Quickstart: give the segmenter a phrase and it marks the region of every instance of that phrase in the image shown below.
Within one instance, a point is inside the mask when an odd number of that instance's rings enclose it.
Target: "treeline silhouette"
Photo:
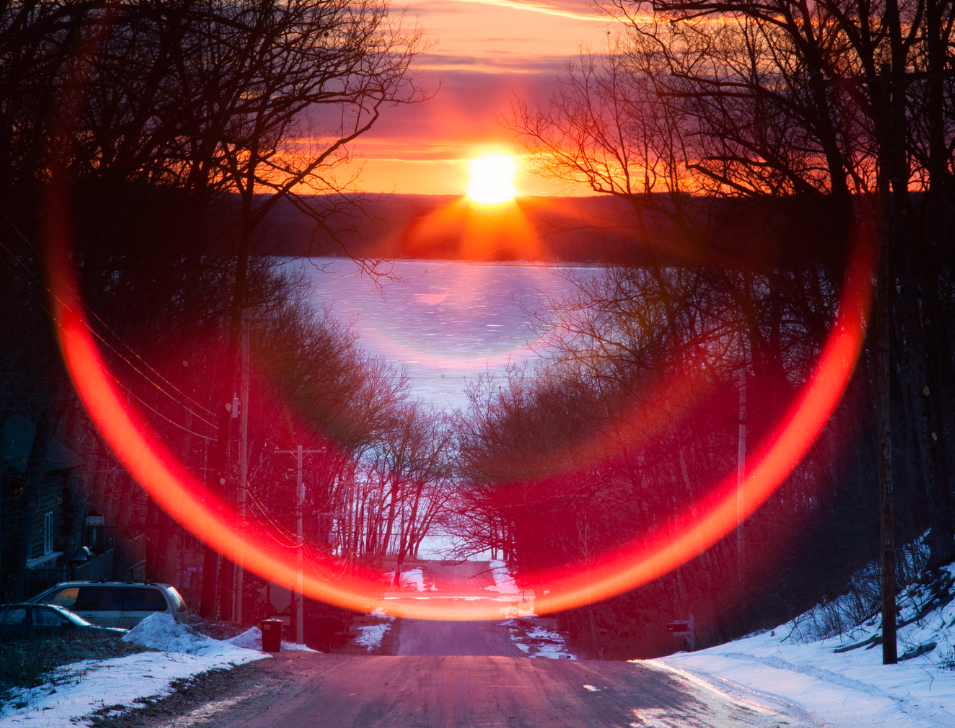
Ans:
[[[719,641],[782,621],[861,583],[846,576],[864,564],[872,565],[859,592],[857,621],[882,616],[883,661],[895,663],[895,580],[913,578],[910,566],[939,567],[955,558],[953,495],[955,416],[953,245],[955,78],[952,70],[953,3],[839,0],[742,2],[714,0],[611,0],[606,7],[621,21],[605,48],[573,60],[552,99],[538,108],[516,101],[506,121],[536,172],[557,180],[579,182],[620,203],[633,238],[651,245],[656,261],[619,259],[604,279],[585,286],[539,321],[556,350],[539,381],[515,373],[509,382],[477,390],[462,429],[462,469],[471,482],[462,511],[486,514],[472,535],[475,543],[496,543],[528,578],[546,561],[575,565],[586,582],[586,564],[655,527],[669,528],[669,517],[703,494],[772,431],[808,378],[834,317],[848,249],[861,240],[879,254],[873,278],[875,303],[862,358],[842,402],[808,455],[761,510],[738,531],[675,572],[633,592],[563,615],[588,654],[654,654],[680,646],[662,632],[665,621],[695,613],[705,642]],[[690,378],[693,398],[658,401],[653,387]],[[608,446],[595,454],[579,447],[596,439]],[[634,411],[648,410],[643,428],[630,423]]]
[[[25,473],[15,469],[4,451],[0,508],[0,598],[20,600],[38,588],[31,543],[52,547],[50,564],[62,570],[84,540],[84,516],[104,515],[117,577],[137,576],[175,583],[204,617],[232,618],[234,578],[231,563],[172,522],[123,470],[74,394],[55,343],[58,324],[50,316],[49,243],[68,245],[90,324],[123,397],[212,492],[234,507],[242,487],[248,516],[266,525],[293,557],[297,482],[287,456],[274,451],[302,446],[323,452],[308,459],[302,476],[306,486],[304,535],[317,551],[342,555],[351,567],[413,554],[441,503],[445,483],[440,419],[411,401],[401,372],[359,350],[352,332],[304,299],[303,285],[276,266],[275,259],[252,253],[252,243],[269,213],[281,201],[297,206],[314,228],[340,208],[360,206],[348,179],[337,179],[335,169],[347,160],[347,144],[375,125],[383,108],[416,102],[424,97],[409,71],[422,42],[421,33],[389,15],[385,2],[163,0],[162,2],[105,3],[92,0],[25,0],[0,6],[0,434],[10,421],[36,423]],[[244,326],[249,332],[249,396],[237,402],[248,413],[248,482],[240,483],[240,429],[236,403]],[[262,577],[244,579],[244,622],[265,616]],[[52,478],[44,470],[50,448],[65,447],[83,464]],[[41,489],[50,489],[56,532],[46,534]],[[356,487],[374,472],[382,487]]]

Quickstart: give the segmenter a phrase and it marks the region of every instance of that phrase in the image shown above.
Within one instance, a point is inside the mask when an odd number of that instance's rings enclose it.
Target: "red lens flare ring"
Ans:
[[[608,555],[585,572],[554,571],[533,575],[538,588],[533,609],[540,614],[577,607],[613,596],[650,582],[690,560],[734,530],[739,512],[747,518],[779,487],[810,448],[841,398],[860,354],[871,298],[872,244],[860,235],[853,244],[837,314],[813,375],[777,429],[761,446],[739,494],[735,472],[729,475],[691,510],[695,515],[684,514],[676,523],[642,536],[639,541]],[[261,576],[298,591],[298,575],[289,552],[276,546],[267,529],[254,524],[239,530],[232,510],[205,487],[152,432],[141,414],[121,396],[96,346],[79,296],[70,258],[70,233],[65,224],[64,205],[54,205],[48,212],[49,285],[62,355],[77,393],[106,442],[129,473],[163,509],[203,542],[225,554],[242,552],[243,566]],[[311,598],[361,611],[379,608],[395,616],[440,620],[489,620],[502,618],[501,604],[488,600],[411,599],[404,601],[385,600],[381,581],[365,576],[330,579],[322,573],[341,573],[340,562],[326,555],[302,574],[302,591]]]

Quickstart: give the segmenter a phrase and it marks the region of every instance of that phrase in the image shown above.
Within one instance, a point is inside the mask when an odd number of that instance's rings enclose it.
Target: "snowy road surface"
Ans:
[[[554,660],[531,660],[524,657],[432,656],[411,657],[284,654],[258,664],[260,671],[244,690],[185,715],[150,724],[167,728],[271,728],[275,726],[391,728],[418,728],[495,726],[507,728],[553,727],[568,728],[636,727],[658,728],[740,728],[744,726],[802,728],[817,726],[788,705],[773,709],[737,696],[732,699],[671,671],[650,666],[617,662]]]

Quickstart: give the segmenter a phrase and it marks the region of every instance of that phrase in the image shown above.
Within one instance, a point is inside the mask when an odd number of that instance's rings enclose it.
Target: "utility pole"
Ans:
[[[241,533],[243,533],[247,515],[248,473],[248,431],[251,367],[250,345],[251,341],[251,326],[253,321],[276,321],[273,317],[250,315],[248,309],[244,309],[241,324],[240,355],[240,390],[239,394],[240,414],[239,479],[236,496],[236,512]],[[243,585],[244,581],[243,554],[237,543],[234,556],[233,603],[233,619],[241,625],[243,616]]]
[[[295,605],[296,627],[295,639],[297,643],[304,644],[303,573],[303,553],[304,549],[303,528],[303,516],[305,493],[303,474],[303,454],[323,453],[324,449],[304,450],[302,446],[298,445],[295,450],[274,450],[278,453],[295,454],[297,461],[296,492],[297,506],[297,518],[296,535],[297,539],[296,556],[296,563],[297,573],[295,594],[293,596],[293,601]]]
[[[890,317],[889,294],[891,283],[889,258],[892,247],[890,180],[891,151],[890,106],[890,67],[883,63],[878,79],[856,77],[834,81],[813,77],[810,82],[819,86],[850,85],[867,85],[873,108],[877,107],[876,134],[878,141],[878,170],[877,185],[879,248],[876,290],[876,340],[875,373],[877,416],[877,459],[879,480],[880,558],[883,638],[883,664],[897,663],[896,596],[892,464],[891,460],[890,381]]]
[[[877,282],[877,340],[876,373],[878,433],[879,506],[880,518],[880,557],[882,604],[883,664],[897,664],[896,599],[892,464],[891,460],[890,377],[889,292],[890,288],[889,259],[892,238],[889,181],[890,154],[889,149],[889,67],[883,64],[880,73],[879,108],[880,128],[878,192],[880,221],[879,266]]]
[[[739,373],[739,418],[738,441],[737,486],[737,526],[736,530],[737,542],[737,579],[740,584],[743,579],[744,546],[743,523],[743,510],[742,495],[745,478],[747,425],[746,424],[746,376],[745,347],[743,347],[744,358]]]
[[[241,410],[240,419],[239,479],[236,502],[236,511],[240,529],[243,533],[246,519],[246,506],[248,483],[248,429],[250,378],[250,340],[251,318],[244,309],[241,330],[240,391]],[[238,542],[234,559],[235,567],[234,571],[233,606],[233,619],[241,625],[243,616],[243,554]]]
[[[297,523],[296,527],[297,545],[296,555],[297,567],[296,596],[295,602],[296,606],[296,643],[304,644],[303,605],[303,556],[302,552],[304,544],[303,535],[303,514],[304,498],[303,467],[303,446],[297,445],[297,473],[296,486],[297,508]]]

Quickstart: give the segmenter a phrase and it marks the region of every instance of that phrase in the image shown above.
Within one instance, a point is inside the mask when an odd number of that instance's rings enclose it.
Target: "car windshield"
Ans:
[[[57,585],[57,586],[30,598],[24,601],[31,603],[54,604],[68,608],[72,608],[77,598],[79,590],[79,586],[75,585]]]

